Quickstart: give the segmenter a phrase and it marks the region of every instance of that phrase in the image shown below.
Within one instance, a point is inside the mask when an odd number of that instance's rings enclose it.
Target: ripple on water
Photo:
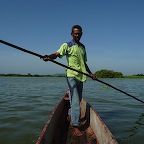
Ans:
[[[12,143],[17,144],[28,144],[35,143],[48,118],[51,112],[58,103],[67,89],[67,86],[65,78],[9,78],[4,77],[0,79],[0,144],[8,144]],[[88,80],[84,85],[83,96],[98,113],[104,121],[119,142],[121,144],[143,144],[144,138],[143,136],[144,132],[144,117],[142,114],[144,113],[143,108],[144,110],[143,104],[121,93],[116,91],[111,88],[106,88],[101,84],[95,81]],[[143,89],[144,85],[144,80],[114,79],[104,79],[102,80],[129,93],[143,100],[144,93]]]

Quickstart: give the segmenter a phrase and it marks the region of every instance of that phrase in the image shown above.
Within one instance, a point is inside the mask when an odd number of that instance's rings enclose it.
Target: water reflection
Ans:
[[[128,137],[130,137],[134,136],[137,132],[138,134],[138,130],[142,127],[140,126],[144,125],[144,113],[142,113],[139,117],[137,121],[135,121],[135,125],[134,126],[129,128],[129,130],[125,131],[129,133],[130,133]]]

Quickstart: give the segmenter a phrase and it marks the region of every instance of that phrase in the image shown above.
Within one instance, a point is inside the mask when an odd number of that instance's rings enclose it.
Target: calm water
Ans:
[[[51,112],[66,91],[67,89],[67,84],[65,78],[26,78],[4,77],[0,77],[0,144],[30,144],[35,143],[41,131]],[[105,86],[98,82],[89,79],[84,85],[83,97],[90,103],[99,114],[111,131],[120,144],[144,144],[144,104],[141,103],[132,98],[113,89]],[[144,101],[144,79],[101,79],[104,81]]]

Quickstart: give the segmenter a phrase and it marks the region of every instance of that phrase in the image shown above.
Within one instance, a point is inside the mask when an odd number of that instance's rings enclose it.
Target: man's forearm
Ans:
[[[87,64],[85,62],[86,71],[90,74],[92,74],[92,73]]]

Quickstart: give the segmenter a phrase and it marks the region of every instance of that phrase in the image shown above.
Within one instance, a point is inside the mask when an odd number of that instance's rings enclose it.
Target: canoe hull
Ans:
[[[66,144],[67,135],[68,131],[69,123],[67,120],[67,118],[69,107],[69,98],[65,95],[58,104],[52,112],[48,120],[45,125],[45,126],[40,135],[36,143],[37,144],[54,144],[63,143],[65,142]]]
[[[83,124],[79,127],[83,135],[80,137],[73,137],[72,133],[71,132],[72,126],[71,128],[70,123],[67,119],[68,113],[69,107],[70,109],[69,96],[69,91],[66,92],[66,93],[58,104],[53,111],[50,116],[36,143],[37,144],[84,144],[118,144],[114,137],[108,128],[99,116],[97,112],[83,99],[82,98],[81,105],[81,115],[80,120]]]
[[[90,127],[91,127],[93,131],[93,135],[95,135],[97,142],[97,143],[102,144],[118,144],[118,142],[117,142],[112,134],[108,128],[98,114],[93,108],[94,107],[90,107],[92,106],[88,104],[90,103],[88,103],[83,99],[81,102],[81,112],[83,116],[81,116],[82,118],[86,117],[87,121],[86,122],[87,128]],[[86,130],[86,127],[85,128]]]

